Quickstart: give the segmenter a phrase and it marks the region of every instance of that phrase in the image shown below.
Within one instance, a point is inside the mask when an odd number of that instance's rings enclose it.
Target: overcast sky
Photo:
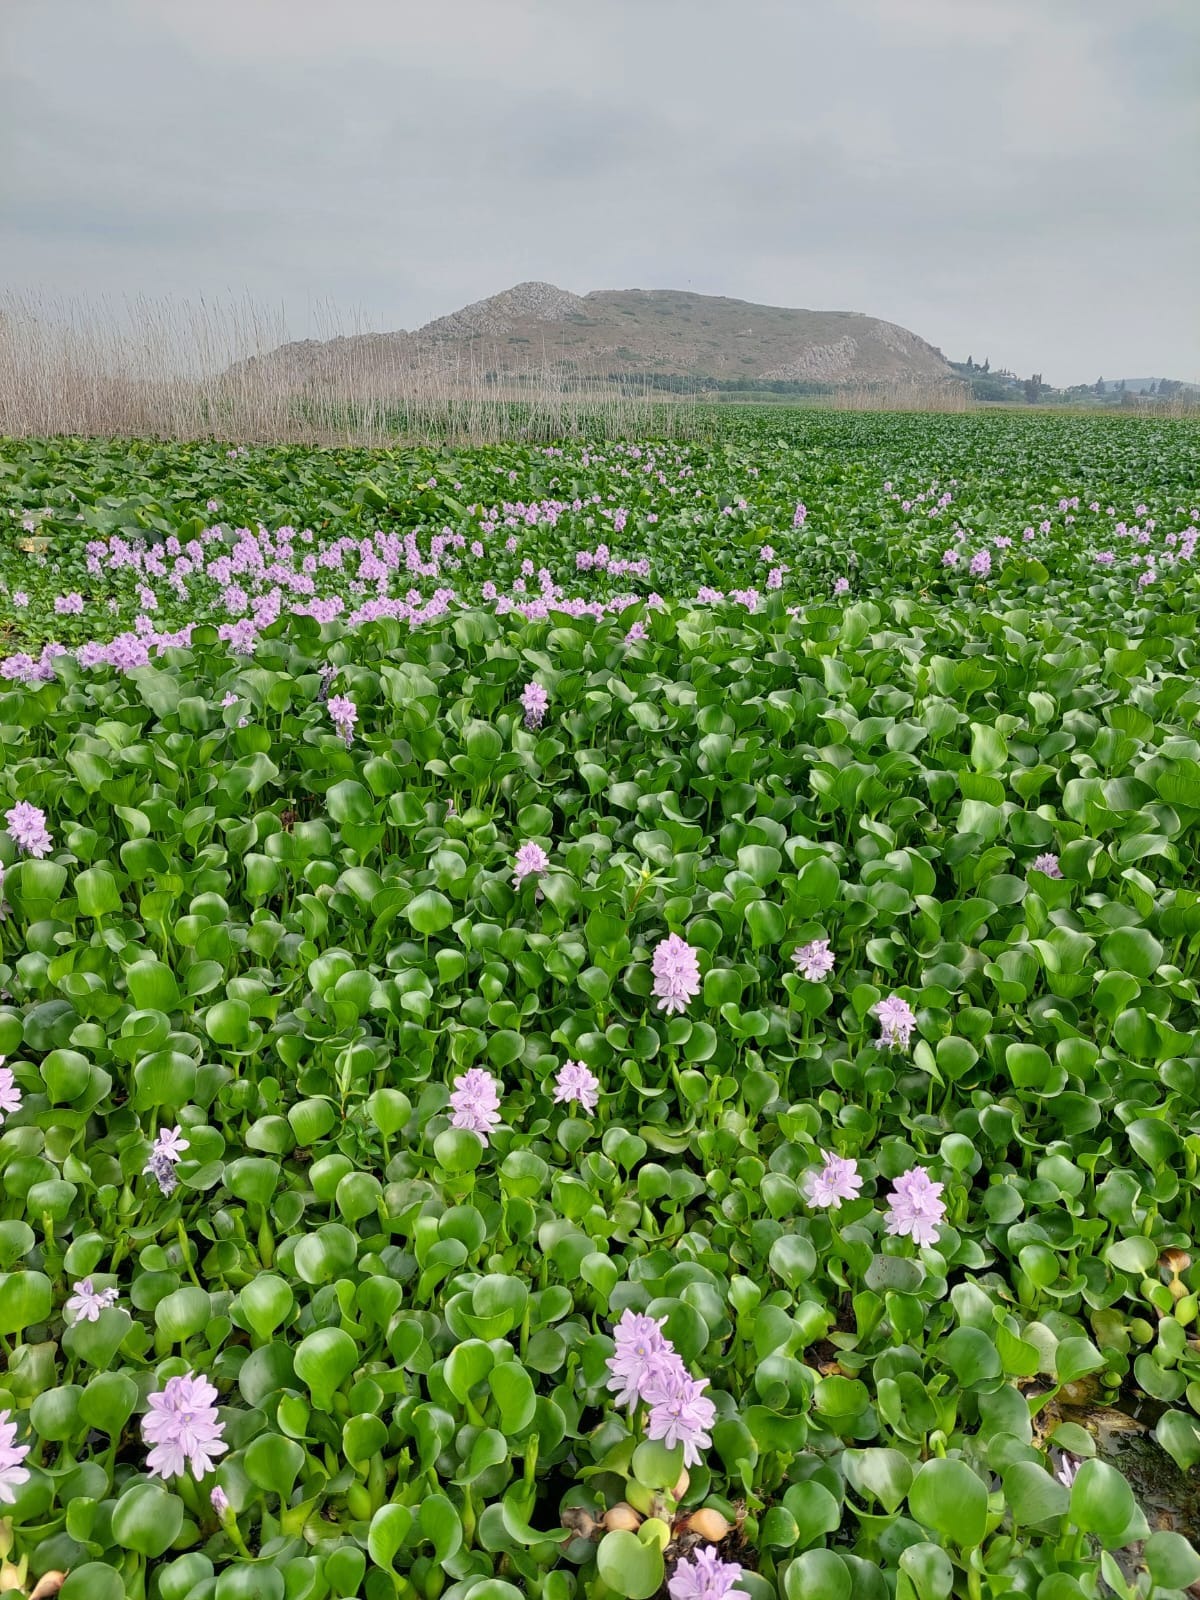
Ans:
[[[527,278],[569,288],[685,288],[778,305],[862,311],[906,325],[946,351],[1065,383],[1120,376],[1200,376],[1200,4],[1185,0],[0,0],[0,283],[55,295],[249,296],[285,310],[293,333],[313,332],[315,304],[335,304],[346,327],[409,328]]]

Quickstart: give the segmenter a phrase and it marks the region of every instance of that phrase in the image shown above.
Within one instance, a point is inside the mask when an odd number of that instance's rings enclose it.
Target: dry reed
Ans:
[[[250,302],[51,301],[10,295],[0,300],[0,436],[87,435],[184,439],[215,438],[232,443],[301,443],[384,446],[410,440],[479,444],[515,439],[691,436],[704,431],[711,407],[697,395],[663,396],[633,384],[609,385],[545,357],[529,371],[505,372],[480,348],[446,357],[417,348],[406,336],[342,335],[327,308],[322,341],[290,344],[283,317]]]
[[[904,378],[875,383],[854,384],[838,390],[823,403],[838,411],[885,411],[962,413],[976,409],[969,385],[955,379],[935,380],[919,378]]]

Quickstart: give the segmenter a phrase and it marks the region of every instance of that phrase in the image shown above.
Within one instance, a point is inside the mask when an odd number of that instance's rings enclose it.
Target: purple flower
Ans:
[[[835,581],[833,588],[833,593],[834,597],[839,597],[849,592],[850,588],[850,582],[846,577],[842,576]]]
[[[219,508],[219,501],[214,498],[209,498],[206,503],[206,510],[210,513],[217,511]]]
[[[1037,855],[1032,864],[1032,869],[1037,871],[1052,879],[1063,879],[1063,874],[1060,867],[1058,855],[1049,852]]]
[[[162,1390],[148,1396],[150,1411],[141,1424],[143,1439],[151,1447],[147,1460],[149,1473],[166,1478],[181,1475],[189,1465],[197,1483],[213,1468],[215,1458],[228,1448],[222,1441],[223,1424],[218,1420],[215,1405],[218,1395],[217,1389],[204,1378],[188,1373],[168,1379]]]
[[[4,1064],[5,1058],[0,1056],[0,1123],[8,1115],[18,1112],[22,1104],[22,1094],[11,1069]]]
[[[803,1187],[808,1203],[819,1208],[839,1209],[843,1200],[851,1201],[857,1198],[864,1182],[853,1160],[821,1152],[824,1165],[819,1171],[809,1175]]]
[[[498,1079],[483,1069],[471,1068],[455,1079],[450,1097],[451,1127],[472,1131],[478,1134],[485,1146],[489,1143],[489,1134],[502,1123],[499,1112],[500,1096]]]
[[[654,978],[652,993],[666,1013],[684,1012],[689,1002],[700,992],[700,977],[696,951],[684,940],[673,932],[655,947],[652,957],[652,966]]]
[[[733,1593],[742,1593],[736,1587],[743,1574],[743,1568],[737,1563],[722,1561],[714,1545],[700,1545],[691,1556],[679,1559],[667,1584],[670,1600],[724,1600]]]
[[[956,550],[949,548],[944,551],[942,557],[942,564],[945,566],[956,566],[960,557]]]
[[[182,1137],[182,1131],[179,1125],[171,1128],[160,1130],[143,1173],[154,1177],[162,1193],[166,1196],[172,1194],[178,1183],[175,1167],[182,1158],[183,1152],[189,1148],[189,1142]]]
[[[587,1066],[580,1062],[568,1060],[561,1067],[556,1077],[553,1099],[555,1103],[578,1103],[589,1113],[595,1110],[599,1100],[600,1082]]]
[[[893,994],[870,1008],[881,1024],[880,1044],[891,1048],[907,1048],[917,1019],[905,1000]]]
[[[15,1500],[15,1489],[29,1480],[30,1474],[23,1464],[31,1446],[15,1444],[16,1426],[8,1409],[0,1410],[0,1504],[12,1504]]]
[[[969,571],[972,576],[985,577],[991,572],[992,562],[990,552],[985,549],[981,549],[974,554],[969,565]]]
[[[230,1503],[226,1494],[219,1484],[213,1487],[210,1494],[211,1505],[217,1516],[223,1518],[228,1509]]]
[[[5,813],[7,828],[15,844],[28,855],[39,859],[47,856],[52,848],[52,838],[47,829],[45,812],[28,802],[20,801]]]
[[[518,889],[525,877],[532,876],[539,876],[549,868],[549,859],[544,849],[536,843],[528,842],[518,848],[514,862],[513,886]]]
[[[631,626],[625,636],[625,642],[629,644],[643,642],[648,636],[644,622],[636,620]]]
[[[327,702],[327,707],[336,732],[342,737],[348,747],[353,743],[354,727],[358,718],[357,708],[353,700],[345,696],[330,696]]]
[[[655,1319],[626,1309],[614,1328],[614,1355],[606,1362],[610,1375],[606,1386],[614,1392],[617,1406],[628,1406],[631,1412],[639,1400],[645,1399],[648,1386],[665,1371],[669,1372],[681,1363],[672,1345],[661,1330],[666,1318]]]
[[[65,1303],[64,1311],[72,1314],[75,1321],[97,1322],[103,1310],[114,1305],[118,1298],[118,1291],[112,1287],[98,1291],[94,1289],[92,1277],[88,1276],[78,1282],[72,1295]]]
[[[793,528],[796,529],[803,526],[807,515],[807,509],[803,502],[798,502],[795,509],[793,520]]]
[[[922,1167],[915,1167],[895,1180],[893,1189],[888,1198],[886,1230],[889,1235],[910,1236],[920,1247],[934,1243],[946,1211],[945,1204],[940,1198],[944,1185],[931,1181]]]
[[[682,1445],[684,1466],[697,1465],[701,1459],[701,1451],[711,1445],[710,1429],[715,1421],[715,1404],[702,1394],[708,1384],[706,1379],[692,1379],[676,1355],[674,1363],[666,1364],[647,1379],[643,1395],[650,1407],[647,1423],[647,1434],[650,1439],[663,1441],[669,1448]]]
[[[525,726],[532,729],[542,726],[549,703],[549,695],[545,688],[535,681],[530,681],[522,691],[521,700],[524,712]]]
[[[823,980],[833,968],[835,959],[830,949],[828,940],[822,939],[813,941],[793,951],[792,958],[801,976],[808,981],[815,982]]]
[[[1051,1452],[1051,1458],[1054,1463],[1054,1477],[1067,1488],[1071,1488],[1082,1464],[1080,1459],[1066,1452],[1060,1451]]]

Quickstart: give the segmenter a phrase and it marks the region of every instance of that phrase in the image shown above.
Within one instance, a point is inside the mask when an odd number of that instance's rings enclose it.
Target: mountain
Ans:
[[[515,375],[551,366],[594,378],[626,376],[752,387],[754,382],[833,386],[894,381],[940,381],[953,376],[943,353],[906,328],[859,313],[786,309],[675,290],[601,290],[578,296],[548,283],[526,282],[428,323],[418,330],[291,343],[241,366],[270,364],[281,378],[312,385],[356,371],[373,372],[415,364]]]

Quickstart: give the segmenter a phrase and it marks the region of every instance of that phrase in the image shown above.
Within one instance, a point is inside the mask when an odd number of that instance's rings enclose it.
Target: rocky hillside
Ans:
[[[252,363],[277,365],[290,380],[306,383],[428,364],[483,373],[516,374],[551,366],[594,378],[623,375],[724,382],[761,380],[837,385],[905,380],[936,381],[953,376],[942,352],[905,328],[860,313],[793,310],[672,290],[601,290],[579,296],[546,283],[528,282],[466,307],[417,330],[288,345]]]

